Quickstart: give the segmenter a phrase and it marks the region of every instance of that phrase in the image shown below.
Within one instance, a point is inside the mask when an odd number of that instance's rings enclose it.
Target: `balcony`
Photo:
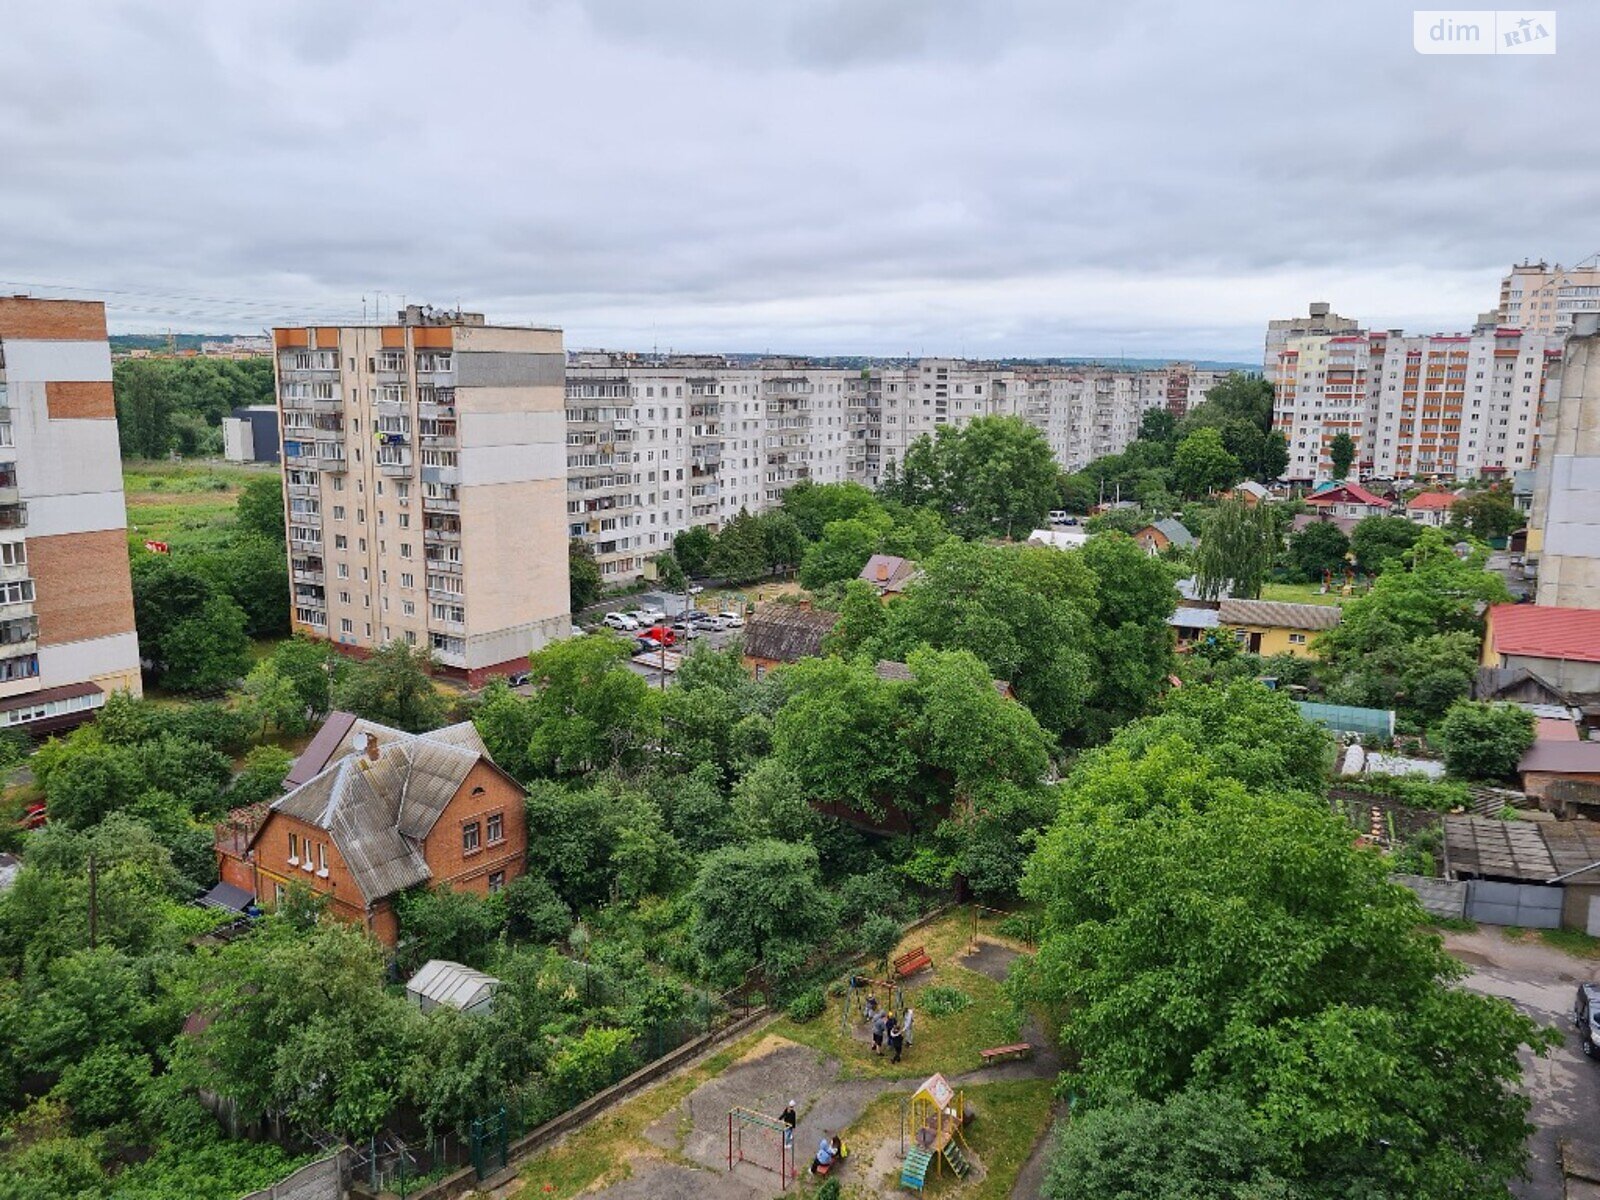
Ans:
[[[342,401],[338,398],[317,398],[293,396],[282,396],[280,405],[285,411],[308,412],[315,414],[341,414],[343,410]]]
[[[461,532],[459,527],[436,526],[425,526],[423,530],[425,541],[430,543],[459,544],[461,540]]]
[[[462,563],[458,560],[453,560],[441,557],[437,558],[430,556],[425,556],[425,567],[427,571],[459,575],[463,572]],[[431,587],[430,594],[434,591]],[[459,600],[459,594],[455,597]]]
[[[459,513],[461,508],[459,498],[432,496],[424,493],[422,497],[422,508],[425,513]]]
[[[19,529],[27,528],[27,505],[23,503],[12,502],[0,505],[0,530]]]
[[[294,563],[291,569],[291,575],[294,582],[320,585],[325,584],[325,569],[321,560],[299,560]]]

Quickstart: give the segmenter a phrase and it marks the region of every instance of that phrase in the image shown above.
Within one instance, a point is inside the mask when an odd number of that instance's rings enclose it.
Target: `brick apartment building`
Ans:
[[[81,723],[116,689],[140,694],[140,659],[133,612],[124,496],[104,306],[95,302],[0,297],[0,727],[42,734]]]
[[[342,713],[332,714],[285,780],[291,790],[260,813],[241,814],[217,828],[216,847],[222,881],[248,893],[265,908],[277,906],[295,882],[326,898],[332,915],[363,926],[385,945],[394,946],[398,933],[393,897],[411,888],[444,886],[485,895],[499,890],[524,872],[527,839],[523,789],[493,762],[470,722],[416,736]]]

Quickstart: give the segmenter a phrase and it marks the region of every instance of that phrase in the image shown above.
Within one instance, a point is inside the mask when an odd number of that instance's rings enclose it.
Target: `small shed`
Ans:
[[[1150,554],[1157,554],[1172,548],[1186,549],[1195,545],[1195,539],[1188,529],[1179,521],[1169,517],[1154,522],[1139,529],[1133,535],[1134,540]]]
[[[873,554],[857,577],[870,584],[883,597],[900,594],[917,574],[917,565],[914,561],[898,556],[882,554]]]
[[[821,655],[824,640],[840,619],[837,613],[794,604],[772,602],[759,607],[747,622],[743,639],[746,665],[758,670]]]
[[[1559,740],[1552,738],[1540,738],[1526,751],[1518,765],[1523,791],[1544,801],[1550,784],[1559,781],[1600,784],[1600,741]]]
[[[425,1012],[445,1004],[469,1013],[488,1011],[492,1006],[494,990],[499,986],[500,980],[461,964],[447,960],[429,960],[405,985],[407,1001]]]

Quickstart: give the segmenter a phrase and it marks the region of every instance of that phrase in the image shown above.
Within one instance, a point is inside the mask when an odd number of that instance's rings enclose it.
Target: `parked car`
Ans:
[[[712,614],[707,619],[700,623],[701,628],[707,631],[720,631],[727,628],[726,619],[720,615]]]
[[[584,636],[586,631],[576,624],[572,624],[570,627],[570,636],[574,638]]]
[[[530,680],[530,673],[525,671],[511,674],[507,678],[508,685],[514,688],[527,685]]]
[[[647,653],[660,650],[662,643],[653,637],[647,636],[638,636],[634,640],[637,653]]]
[[[737,612],[723,613],[724,628],[731,629],[736,629],[743,628],[745,622],[743,616]]]
[[[642,631],[640,636],[651,638],[663,645],[670,647],[676,643],[676,636],[672,629],[662,624],[656,624]]]
[[[640,622],[641,627],[663,623],[667,619],[667,615],[663,610],[651,608],[634,610],[630,615]]]
[[[1600,983],[1581,983],[1577,989],[1573,1015],[1574,1023],[1578,1030],[1582,1051],[1588,1057],[1600,1056]]]
[[[704,587],[700,585],[691,585],[687,588],[687,592],[691,595],[698,595],[704,592]]]
[[[606,614],[602,623],[609,628],[620,631],[631,631],[639,629],[639,623],[631,614],[616,612]]]

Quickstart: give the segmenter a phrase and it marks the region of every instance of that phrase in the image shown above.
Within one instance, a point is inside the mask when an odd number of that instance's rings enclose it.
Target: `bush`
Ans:
[[[1535,726],[1532,714],[1512,705],[1461,701],[1453,705],[1438,728],[1438,740],[1443,750],[1447,767],[1451,774],[1470,779],[1501,779],[1513,773],[1522,756],[1534,740]]]
[[[900,940],[901,932],[898,923],[885,914],[876,914],[865,918],[858,932],[859,941],[863,952],[879,965],[885,964]]]
[[[830,1178],[825,1180],[814,1194],[813,1200],[839,1200],[841,1193],[841,1186],[838,1180]]]
[[[1418,776],[1402,776],[1374,774],[1349,781],[1353,788],[1392,798],[1408,806],[1442,812],[1466,806],[1470,798],[1466,785],[1459,781],[1443,780],[1437,781]]]
[[[950,1016],[963,1010],[972,1003],[972,998],[966,993],[955,988],[942,985],[931,985],[922,989],[916,996],[916,1007],[926,1014],[939,1018]]]
[[[996,933],[1000,936],[1032,945],[1037,944],[1039,923],[1037,918],[1026,914],[1016,914],[1002,919],[996,926]]]
[[[806,1023],[822,1015],[826,1007],[825,995],[821,987],[812,987],[798,993],[789,1001],[786,1007],[787,1014],[791,1020],[798,1024]]]

